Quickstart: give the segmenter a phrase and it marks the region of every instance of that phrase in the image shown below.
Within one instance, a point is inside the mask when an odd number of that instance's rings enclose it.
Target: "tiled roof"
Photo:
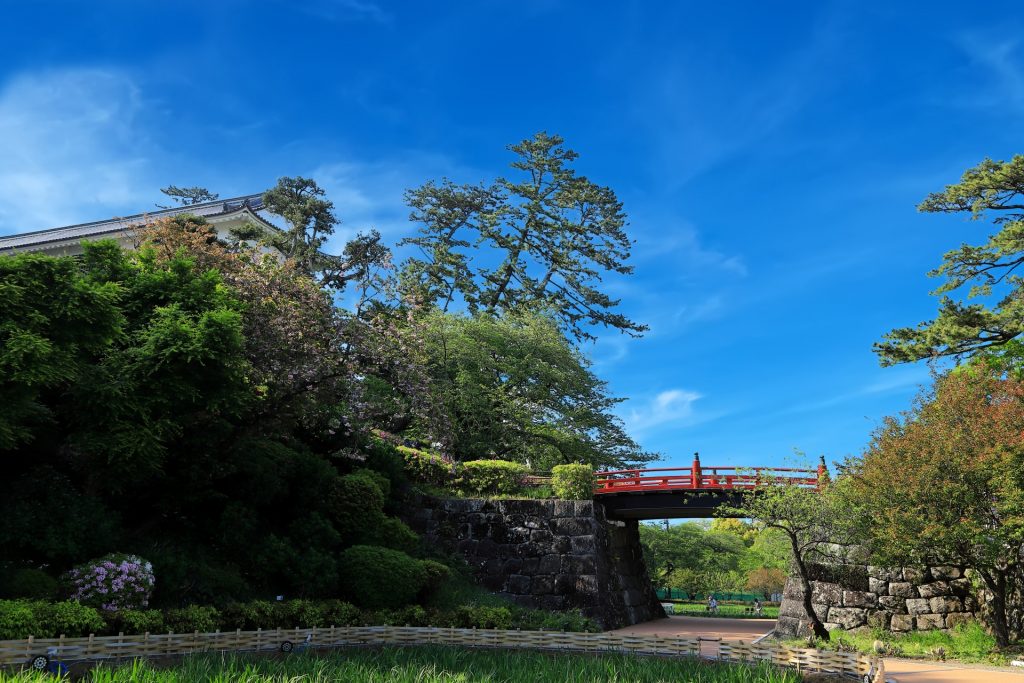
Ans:
[[[246,196],[154,211],[99,221],[18,234],[0,238],[0,251],[74,239],[86,239],[120,232],[132,226],[148,223],[160,218],[186,213],[209,218],[247,211],[268,227],[276,228],[256,213],[264,207],[260,194]]]

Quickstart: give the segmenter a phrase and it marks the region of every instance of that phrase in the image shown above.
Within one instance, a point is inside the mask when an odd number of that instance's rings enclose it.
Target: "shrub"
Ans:
[[[362,538],[367,529],[372,529],[379,523],[383,516],[384,495],[377,483],[367,476],[351,474],[338,478],[331,483],[326,500],[327,515],[345,542],[350,542],[355,539]]]
[[[451,569],[443,563],[432,560],[420,560],[424,575],[424,581],[420,593],[420,598],[425,599],[435,592],[441,585],[451,577],[452,573]]]
[[[233,629],[254,630],[258,628],[269,628],[272,621],[275,617],[275,603],[264,600],[256,600],[244,603],[230,603],[223,610],[221,614],[221,623],[225,629]]]
[[[158,610],[123,610],[105,614],[108,621],[108,630],[113,633],[122,632],[126,634],[157,633],[166,632],[166,628],[164,620],[164,614]]]
[[[0,600],[0,640],[23,639],[31,635],[37,635],[38,627],[35,610],[39,603],[22,600]]]
[[[368,468],[362,468],[352,472],[348,477],[355,478],[362,478],[376,485],[382,493],[385,500],[389,498],[391,491],[391,483],[388,477],[382,473]]]
[[[411,478],[417,481],[438,486],[443,486],[451,482],[455,475],[456,469],[454,462],[446,456],[397,445],[396,450],[404,457],[405,469]]]
[[[20,568],[14,570],[4,578],[1,593],[4,597],[42,600],[53,599],[58,595],[60,586],[58,581],[42,570],[31,568]]]
[[[39,626],[38,631],[35,635],[42,637],[56,637],[62,634],[71,637],[79,637],[106,631],[106,623],[98,611],[93,608],[75,601],[63,601],[54,603],[36,603],[35,617]]]
[[[375,529],[371,530],[365,536],[376,545],[408,553],[412,553],[419,547],[420,537],[398,518],[384,517]]]
[[[119,554],[110,554],[75,567],[64,576],[71,598],[91,606],[99,607],[108,611],[114,611],[122,609],[136,609],[147,606],[155,582],[151,564],[138,556]]]
[[[530,471],[524,464],[503,460],[478,460],[463,463],[456,482],[459,488],[473,494],[511,494],[520,488],[522,478]]]
[[[275,603],[274,617],[272,621],[273,627],[290,628],[313,628],[327,625],[324,619],[321,603],[309,600],[296,600],[284,601]]]
[[[323,616],[324,624],[328,626],[354,626],[362,623],[361,612],[353,604],[340,600],[326,600],[321,605],[321,611]]]
[[[202,632],[211,632],[219,628],[221,619],[219,611],[215,607],[193,605],[167,611],[165,615],[165,622],[168,629],[177,633],[187,633],[195,631]]]
[[[556,497],[568,500],[588,500],[592,498],[595,484],[595,479],[592,466],[587,464],[566,464],[553,467],[552,472],[552,488]]]
[[[426,574],[422,561],[417,560],[402,552],[375,546],[358,545],[347,549],[341,554],[339,562],[344,591],[357,605],[372,609],[395,608],[412,602],[425,584]]]

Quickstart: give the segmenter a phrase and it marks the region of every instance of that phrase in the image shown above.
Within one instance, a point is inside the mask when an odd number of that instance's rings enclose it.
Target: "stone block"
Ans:
[[[829,610],[829,620],[839,625],[839,627],[848,630],[862,626],[866,624],[867,609],[859,608],[836,607]]]
[[[521,573],[525,575],[531,576],[538,573],[540,559],[536,557],[526,558],[522,560]]]
[[[967,624],[975,620],[975,616],[971,613],[967,612],[952,612],[945,615],[945,620],[946,628],[952,629],[958,626]]]
[[[578,518],[571,517],[569,518],[557,518],[553,519],[549,522],[548,527],[554,534],[570,536],[584,535],[592,532],[592,525]]]
[[[886,595],[888,592],[888,581],[871,577],[869,577],[869,592],[881,595]]]
[[[842,598],[842,603],[844,607],[877,607],[877,596],[873,593],[857,591],[843,591]]]
[[[593,574],[596,570],[593,556],[587,555],[565,555],[562,559],[562,571],[566,573],[575,574]]]
[[[553,536],[550,531],[543,529],[537,529],[530,531],[529,540],[534,543],[541,544],[552,542]]]
[[[905,600],[904,598],[893,596],[880,596],[878,599],[879,607],[896,614],[906,614],[907,612]]]
[[[891,612],[884,610],[877,610],[873,611],[869,611],[867,617],[867,626],[874,628],[879,628],[888,630],[893,615]]]
[[[921,614],[916,617],[916,628],[919,630],[932,630],[945,628],[945,616],[941,614]]]
[[[892,615],[889,628],[894,632],[905,632],[913,629],[913,617],[908,615],[895,614]]]
[[[951,592],[949,584],[945,581],[940,581],[933,582],[920,585],[917,588],[919,594],[921,598],[930,598],[943,595],[947,595]]]
[[[643,592],[638,590],[626,590],[623,595],[624,603],[627,607],[633,607],[643,605],[646,601]]]
[[[570,537],[564,536],[558,536],[552,541],[551,548],[552,552],[560,554],[568,553],[571,549],[571,541]]]
[[[812,603],[812,607],[818,619],[824,622],[828,619],[829,614],[831,606],[827,604],[816,603]]]
[[[575,580],[575,576],[568,574],[560,574],[555,576],[554,581],[554,593],[561,595],[570,595],[574,593],[576,584]]]
[[[959,596],[971,595],[974,591],[970,580],[966,578],[958,578],[949,581],[950,593]]]
[[[888,585],[888,591],[889,595],[905,598],[914,597],[914,589],[911,583],[907,582],[890,582]]]
[[[903,570],[904,580],[913,583],[922,583],[925,579],[925,571],[917,568],[904,567]]]
[[[925,614],[930,611],[930,604],[928,599],[920,598],[911,598],[906,600],[907,609],[909,614],[915,616]]]
[[[596,575],[578,575],[573,577],[574,579],[574,589],[576,593],[581,594],[597,595],[598,591],[598,581]]]
[[[959,598],[948,596],[940,596],[934,597],[929,600],[931,612],[939,614],[945,614],[951,612],[959,612],[963,611],[963,605]]]
[[[575,536],[570,538],[570,551],[574,554],[592,554],[595,552],[596,546],[594,537],[590,535],[584,535],[580,536]]]
[[[837,584],[815,581],[811,582],[812,590],[812,601],[818,603],[824,603],[838,606],[842,604],[842,587]]]
[[[548,595],[552,593],[554,589],[554,580],[552,576],[546,575],[533,576],[531,583],[531,593],[536,596],[541,595]]]
[[[867,568],[869,578],[873,578],[884,582],[895,581],[903,581],[902,568],[889,568],[873,565],[869,565]]]
[[[578,517],[594,517],[595,513],[594,502],[591,500],[583,500],[579,501],[574,501],[574,515]]]
[[[537,572],[539,574],[556,574],[561,572],[561,555],[544,555],[540,560],[539,566]]]
[[[524,595],[531,593],[531,578],[523,575],[513,575],[508,577],[508,580],[505,588],[505,592]]]
[[[961,578],[963,574],[960,568],[952,566],[936,566],[930,568],[929,572],[932,578],[936,580],[951,580]]]
[[[574,501],[558,500],[553,501],[553,515],[556,517],[575,517],[575,510]]]
[[[805,619],[807,616],[803,606],[802,601],[796,600],[785,600],[781,603],[780,610],[780,617],[790,617],[800,619]]]
[[[802,600],[802,589],[799,581],[791,578],[785,582],[783,593],[783,598],[789,600]]]

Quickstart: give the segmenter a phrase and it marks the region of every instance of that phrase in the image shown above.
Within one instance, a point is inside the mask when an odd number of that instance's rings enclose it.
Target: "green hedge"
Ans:
[[[569,500],[588,500],[592,498],[595,484],[595,478],[592,466],[587,464],[566,464],[553,467],[552,472],[552,489],[557,498]]]
[[[344,594],[359,606],[372,609],[393,608],[413,603],[428,583],[428,569],[423,561],[414,558],[403,552],[377,546],[357,545],[345,550],[339,557],[339,569]]]
[[[502,460],[479,460],[463,462],[456,481],[457,488],[473,494],[513,494],[521,488],[523,477],[529,473],[529,468],[525,465],[520,463]]]
[[[455,474],[455,466],[451,461],[437,454],[402,446],[395,446],[396,450],[402,455],[405,465],[405,471],[416,481],[438,486],[443,486],[451,482]]]
[[[450,609],[428,609],[415,604],[387,609],[361,610],[350,603],[339,600],[294,600],[274,602],[258,600],[245,603],[233,603],[221,610],[208,606],[195,605],[163,612],[152,610],[105,613],[74,602],[47,603],[40,601],[0,601],[0,640],[13,639],[56,637],[62,634],[71,637],[124,633],[132,634],[173,631],[179,633],[242,629],[377,625],[399,625],[467,628],[515,628],[596,632],[598,625],[575,612],[549,612],[509,606],[465,605]]]

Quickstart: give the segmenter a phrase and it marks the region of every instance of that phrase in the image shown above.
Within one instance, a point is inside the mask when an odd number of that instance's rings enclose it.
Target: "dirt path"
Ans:
[[[734,619],[675,616],[638,624],[614,632],[630,634],[701,636],[726,640],[742,640],[748,642],[759,636],[769,632],[775,627],[775,619]],[[1024,671],[972,665],[945,664],[886,658],[885,663],[887,677],[897,683],[1024,683]],[[717,645],[710,642],[702,646],[702,654],[711,655],[717,653]]]

